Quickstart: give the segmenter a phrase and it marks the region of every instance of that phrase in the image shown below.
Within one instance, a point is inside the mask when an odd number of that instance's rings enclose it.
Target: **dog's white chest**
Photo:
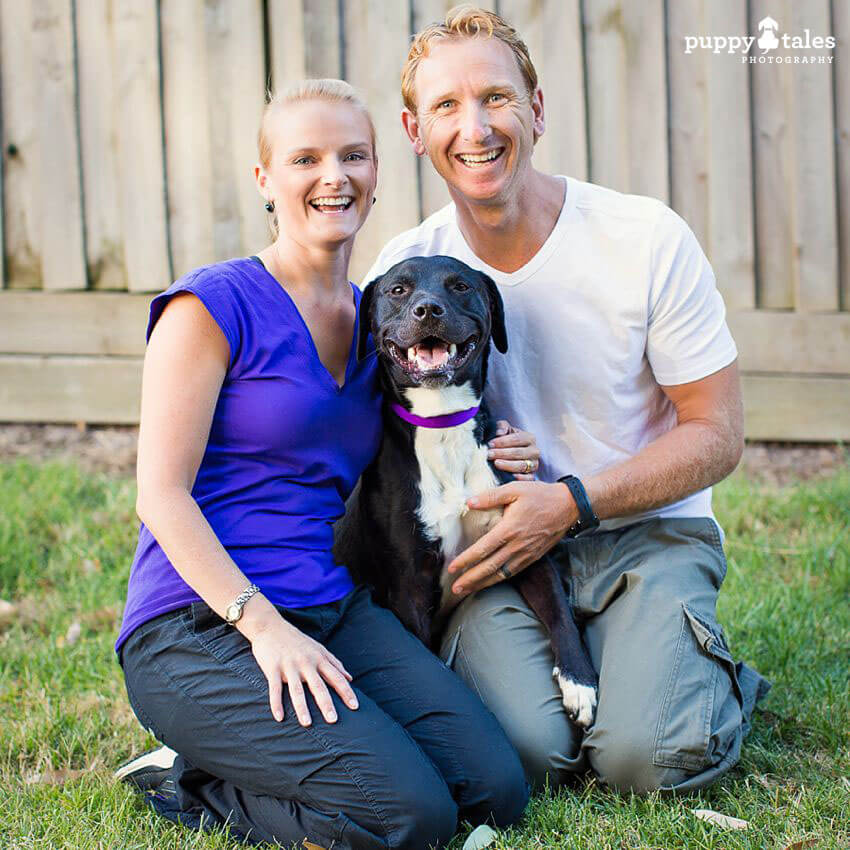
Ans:
[[[497,486],[498,482],[487,461],[487,446],[478,446],[473,433],[474,423],[470,421],[461,425],[443,429],[416,428],[415,450],[420,472],[420,502],[418,514],[428,538],[442,541],[442,552],[446,563],[486,533],[501,516],[501,509],[485,511],[469,510],[466,504],[467,499]]]

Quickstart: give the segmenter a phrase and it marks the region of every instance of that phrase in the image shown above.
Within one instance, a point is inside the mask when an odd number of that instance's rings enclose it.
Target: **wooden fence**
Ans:
[[[136,421],[147,295],[196,265],[256,251],[267,242],[265,215],[254,186],[255,134],[266,88],[306,76],[343,76],[360,89],[373,111],[379,136],[380,172],[379,201],[359,238],[352,273],[362,274],[384,241],[445,203],[446,191],[429,166],[416,160],[400,128],[399,72],[412,31],[444,14],[447,3],[428,0],[0,0],[0,87],[2,126],[2,274],[0,278],[0,421],[75,421],[129,423]],[[713,264],[740,351],[750,438],[817,440],[850,438],[850,2],[832,0],[502,0],[493,6],[517,27],[531,48],[545,96],[548,128],[534,155],[538,168],[662,198],[690,222]],[[759,35],[758,23],[770,15],[781,33],[835,37],[835,49],[777,48],[766,55],[754,45],[747,56],[698,48],[686,53],[686,36]]]

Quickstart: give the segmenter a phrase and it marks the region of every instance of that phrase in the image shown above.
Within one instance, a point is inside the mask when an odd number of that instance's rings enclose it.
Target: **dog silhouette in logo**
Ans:
[[[776,35],[776,31],[779,25],[775,20],[768,16],[761,20],[758,25],[758,28],[761,33],[757,43],[764,53],[776,48],[780,45]]]

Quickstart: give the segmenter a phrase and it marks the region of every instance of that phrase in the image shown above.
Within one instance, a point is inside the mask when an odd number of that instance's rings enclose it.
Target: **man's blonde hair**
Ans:
[[[470,38],[481,36],[496,38],[506,44],[514,53],[530,97],[534,94],[538,84],[537,72],[531,60],[528,49],[513,27],[494,12],[467,4],[454,7],[447,12],[445,21],[431,24],[419,31],[414,37],[401,76],[401,91],[405,107],[415,114],[417,110],[415,95],[415,75],[421,59],[428,56],[432,45],[436,42],[449,39]]]

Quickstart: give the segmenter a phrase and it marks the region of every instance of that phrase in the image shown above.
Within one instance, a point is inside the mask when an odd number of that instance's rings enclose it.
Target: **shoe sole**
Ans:
[[[130,760],[119,767],[113,775],[116,780],[123,780],[132,773],[144,768],[170,769],[177,755],[175,751],[166,746],[162,746]]]

